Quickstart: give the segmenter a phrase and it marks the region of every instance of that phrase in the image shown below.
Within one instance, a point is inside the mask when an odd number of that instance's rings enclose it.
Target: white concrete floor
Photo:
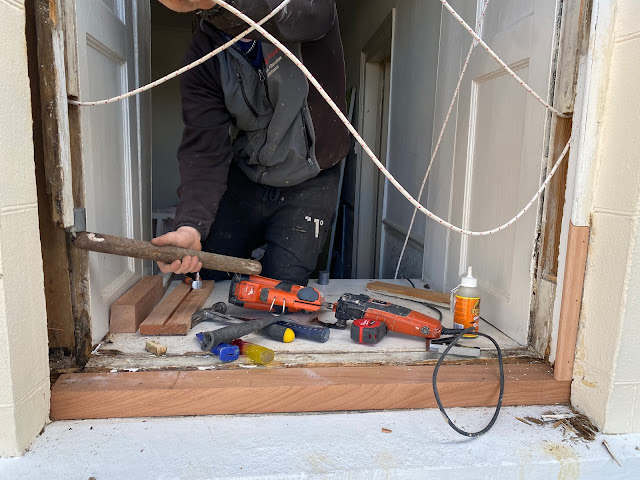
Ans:
[[[397,411],[303,415],[266,415],[67,421],[56,422],[48,426],[22,458],[0,459],[0,479],[137,479],[245,479],[260,478],[283,479],[452,479],[628,479],[640,479],[640,434],[599,436],[591,443],[563,433],[562,428],[524,424],[514,417],[540,417],[543,412],[568,413],[566,406],[505,407],[494,428],[482,438],[468,439],[458,435],[445,424],[438,410]],[[480,429],[492,415],[491,409],[451,409],[452,416],[462,428]],[[621,466],[615,463],[602,444],[603,438],[607,441]]]

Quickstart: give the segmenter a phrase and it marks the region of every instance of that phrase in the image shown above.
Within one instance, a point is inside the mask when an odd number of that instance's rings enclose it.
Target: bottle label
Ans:
[[[480,298],[470,298],[458,296],[456,295],[455,299],[454,316],[454,328],[461,329],[465,329],[470,327],[474,327],[474,331],[477,332],[479,327],[480,307]]]

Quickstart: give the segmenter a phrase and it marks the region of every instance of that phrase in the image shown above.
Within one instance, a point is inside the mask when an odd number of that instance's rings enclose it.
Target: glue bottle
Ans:
[[[454,291],[454,304],[452,309],[454,313],[453,325],[455,329],[466,329],[470,327],[474,327],[477,333],[479,328],[480,308],[480,291],[477,286],[479,281],[472,276],[472,267],[468,267],[468,275],[462,278],[461,283]],[[477,337],[477,335],[464,335],[471,337]]]

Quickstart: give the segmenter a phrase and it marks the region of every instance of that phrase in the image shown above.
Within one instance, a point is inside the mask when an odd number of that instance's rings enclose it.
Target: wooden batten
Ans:
[[[51,418],[55,420],[96,418],[304,412],[405,409],[436,407],[431,381],[434,366],[376,366],[348,367],[339,366],[304,368],[265,368],[228,370],[86,373],[61,375],[52,389]],[[446,407],[495,406],[500,385],[496,362],[486,365],[446,365],[441,368],[438,379],[439,396]],[[504,366],[506,379],[503,405],[527,405],[569,403],[570,381],[555,381],[548,364],[509,364]]]
[[[586,226],[576,226],[571,223],[569,229],[567,250],[558,335],[557,350],[554,368],[554,378],[559,381],[571,381],[573,374],[573,369],[584,281],[590,229]]]

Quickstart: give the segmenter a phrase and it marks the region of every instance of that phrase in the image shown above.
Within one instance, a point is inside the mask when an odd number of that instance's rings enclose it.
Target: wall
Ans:
[[[607,433],[640,432],[640,348],[640,228],[640,162],[637,155],[640,150],[640,94],[638,53],[640,49],[640,11],[635,0],[594,1],[594,20],[596,28],[604,15],[614,15],[611,32],[605,31],[603,36],[612,38],[610,51],[595,51],[593,57],[610,57],[609,71],[599,72],[608,76],[606,86],[593,109],[589,121],[598,123],[597,146],[592,167],[591,216],[591,230],[575,363],[572,402],[578,409],[586,413]]]
[[[352,0],[338,2],[347,74],[347,88],[354,86],[359,88],[360,52],[392,9],[396,7],[396,20],[392,58],[389,144],[387,160],[387,168],[410,193],[417,195],[430,157],[438,58],[438,50],[441,4],[437,2],[418,0]],[[414,207],[391,186],[385,189],[385,220],[395,228],[386,227],[382,249],[381,277],[385,278],[392,277],[409,224]],[[412,235],[415,241],[408,245],[400,273],[413,278],[421,277],[425,223],[424,216],[417,216]],[[344,193],[348,194],[355,181],[352,165],[347,165]],[[362,161],[370,162],[365,153]],[[422,198],[427,199],[427,188]]]
[[[180,79],[174,79],[157,87],[152,90],[152,209],[177,205],[178,199],[176,191],[179,185],[179,174],[176,153],[182,137],[183,126],[181,112]],[[157,2],[152,2],[152,78],[157,79],[181,67],[184,57],[192,36],[192,14],[178,14],[170,11]]]
[[[0,456],[20,455],[41,430],[48,418],[49,406],[49,384],[47,332],[42,263],[38,221],[36,186],[35,182],[32,123],[25,32],[24,0],[0,1],[0,29],[3,33],[3,40],[0,44],[0,57],[3,61],[2,78],[0,85],[0,155],[3,172],[0,176]]]

